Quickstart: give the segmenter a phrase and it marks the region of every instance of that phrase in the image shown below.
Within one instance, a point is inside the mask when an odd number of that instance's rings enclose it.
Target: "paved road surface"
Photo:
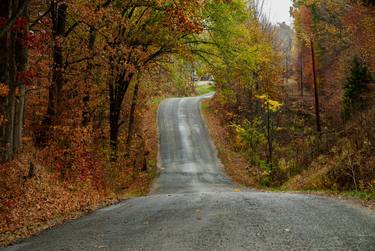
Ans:
[[[44,232],[38,236],[22,242],[5,250],[169,250],[375,250],[375,217],[368,211],[337,200],[297,194],[265,193],[244,189],[240,192],[223,174],[199,112],[199,103],[202,97],[197,98],[169,99],[162,103],[159,112],[160,144],[160,159],[161,173],[150,196],[132,199],[111,207],[103,209],[81,219]]]

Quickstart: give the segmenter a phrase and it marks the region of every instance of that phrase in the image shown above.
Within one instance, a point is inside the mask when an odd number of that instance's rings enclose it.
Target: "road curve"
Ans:
[[[199,103],[202,97],[197,98],[169,99],[161,104],[159,112],[160,152],[160,175],[157,179],[152,194],[146,197],[131,199],[117,205],[99,210],[92,214],[77,220],[44,232],[37,236],[7,248],[5,250],[222,250],[375,250],[375,216],[369,211],[338,200],[298,194],[278,193],[266,193],[248,190],[238,192],[238,188],[228,180],[222,172],[199,112]]]

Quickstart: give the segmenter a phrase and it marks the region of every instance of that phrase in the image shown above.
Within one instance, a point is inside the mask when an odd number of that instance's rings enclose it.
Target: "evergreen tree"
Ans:
[[[354,109],[361,109],[361,101],[360,94],[367,89],[367,85],[373,81],[371,74],[368,69],[368,67],[357,58],[355,57],[353,60],[350,74],[346,80],[344,84],[343,104],[343,108],[342,115],[343,119],[346,120],[350,119],[352,113]]]

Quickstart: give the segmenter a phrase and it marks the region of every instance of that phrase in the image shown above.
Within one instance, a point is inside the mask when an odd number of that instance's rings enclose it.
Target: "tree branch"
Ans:
[[[30,23],[29,27],[30,29],[35,25],[42,19],[50,13],[52,9],[52,5],[50,5],[47,11],[44,13],[31,23]]]
[[[25,0],[22,5],[23,6],[20,6],[15,15],[10,19],[7,22],[4,26],[4,27],[0,29],[0,38],[6,34],[11,28],[14,24],[16,22],[17,18],[19,18],[25,10],[27,5],[28,5],[28,0]]]
[[[75,22],[64,34],[64,37],[66,37],[78,26],[80,22],[79,21]]]

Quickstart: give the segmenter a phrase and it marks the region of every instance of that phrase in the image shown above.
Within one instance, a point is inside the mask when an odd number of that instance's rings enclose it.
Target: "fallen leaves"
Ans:
[[[58,150],[59,144],[51,144],[44,149],[36,150],[26,143],[24,154],[20,155],[13,161],[0,165],[0,246],[9,244],[20,238],[25,238],[58,224],[77,218],[83,214],[126,198],[147,194],[149,192],[156,168],[157,148],[156,110],[158,106],[154,104],[145,114],[143,123],[147,141],[146,145],[149,152],[149,172],[143,172],[130,168],[124,168],[124,162],[114,163],[107,163],[101,153],[92,151],[86,147],[91,145],[91,137],[90,132],[83,129],[71,134],[70,149]],[[74,163],[74,172],[63,179],[57,166],[70,162]],[[30,166],[30,159],[35,165],[35,175],[31,178],[27,178]],[[57,139],[61,139],[61,135],[67,135],[63,128],[56,128]],[[123,161],[133,162],[131,158]],[[103,244],[97,248],[105,248]],[[65,159],[60,156],[65,154]]]

